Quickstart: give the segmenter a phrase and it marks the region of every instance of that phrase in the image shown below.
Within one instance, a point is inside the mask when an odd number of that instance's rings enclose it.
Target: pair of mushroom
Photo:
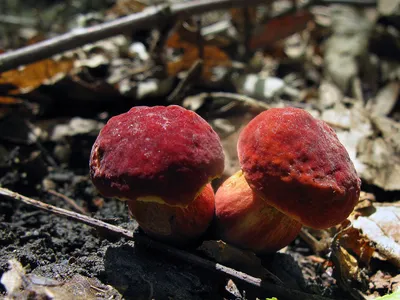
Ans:
[[[214,217],[218,236],[239,247],[260,253],[278,250],[294,239],[303,224],[316,228],[326,228],[341,222],[350,214],[358,199],[360,188],[360,181],[345,149],[338,140],[333,130],[323,122],[315,119],[305,111],[293,108],[271,109],[260,114],[249,123],[241,133],[238,144],[238,154],[242,170],[231,177],[219,188],[215,196],[210,181],[222,174],[224,167],[224,157],[220,139],[207,122],[195,113],[178,106],[135,107],[126,113],[111,118],[101,131],[93,146],[90,159],[90,173],[93,183],[104,196],[127,200],[129,211],[148,235],[158,239],[179,245],[187,244],[199,238],[207,230]]]

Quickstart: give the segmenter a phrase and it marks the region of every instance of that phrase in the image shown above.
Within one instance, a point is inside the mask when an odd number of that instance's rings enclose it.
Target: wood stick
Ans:
[[[226,277],[235,279],[249,286],[258,288],[274,296],[291,299],[306,300],[330,300],[328,298],[317,295],[310,294],[295,290],[279,285],[262,281],[261,279],[211,261],[186,251],[178,249],[160,242],[155,241],[144,235],[139,234],[137,235],[130,231],[108,223],[95,219],[91,217],[53,206],[31,198],[22,195],[5,188],[0,187],[0,194],[10,199],[20,201],[26,204],[57,215],[71,219],[104,231],[105,230],[121,237],[143,243],[149,247],[178,259],[186,262],[222,275]]]
[[[228,9],[234,7],[246,7],[258,5],[264,5],[274,0],[196,0],[166,5],[160,5],[147,7],[143,11],[100,24],[89,27],[75,29],[69,32],[47,40],[9,52],[0,55],[0,73],[16,68],[22,65],[29,64],[78,47],[117,35],[127,30],[135,30],[147,28],[151,28],[158,24],[162,23],[169,18],[183,19],[190,16],[216,10]],[[337,3],[364,6],[376,6],[376,0],[309,0],[316,4],[328,4]]]
[[[72,208],[76,211],[82,214],[86,215],[88,214],[82,207],[77,204],[75,200],[54,190],[50,189],[46,191],[47,192],[57,197],[62,199]]]
[[[21,65],[32,63],[39,60],[51,57],[53,55],[82,46],[86,44],[94,42],[117,35],[127,30],[135,30],[155,27],[156,24],[161,24],[169,18],[183,19],[193,15],[215,10],[227,9],[233,7],[237,7],[261,4],[272,0],[198,0],[194,1],[186,1],[182,3],[177,3],[169,5],[159,5],[147,7],[143,11],[100,24],[89,27],[75,29],[69,32],[47,40],[0,55],[0,72],[2,72],[13,69]]]

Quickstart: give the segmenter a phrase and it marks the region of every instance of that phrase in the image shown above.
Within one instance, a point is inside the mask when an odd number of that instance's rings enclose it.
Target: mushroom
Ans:
[[[318,229],[328,228],[342,222],[351,213],[359,198],[361,182],[344,146],[340,143],[334,131],[325,123],[312,117],[307,111],[295,108],[274,108],[257,115],[240,133],[237,147],[240,165],[242,170],[227,179],[217,191],[215,196],[217,233],[220,238],[241,248],[252,250],[257,253],[273,252],[289,244],[296,236],[303,225]]]
[[[100,132],[92,148],[90,159],[90,175],[93,183],[104,196],[127,200],[131,212],[143,227],[144,231],[156,237],[161,236],[170,241],[180,240],[185,233],[189,239],[190,232],[198,236],[200,231],[206,231],[204,224],[210,221],[214,212],[214,196],[211,187],[207,185],[212,179],[221,175],[224,167],[224,156],[219,137],[206,121],[195,113],[175,105],[170,106],[134,107],[127,112],[110,119]],[[166,215],[172,216],[174,209],[176,214],[170,221],[171,230],[167,232],[165,228]],[[198,230],[189,229],[191,220],[201,225]],[[187,223],[188,228],[182,227],[179,233],[174,222],[181,224]],[[212,201],[212,209],[209,208]]]
[[[303,109],[290,108],[272,108],[260,114],[250,121],[240,134],[237,147],[240,165],[246,179],[252,190],[269,204],[290,217],[307,226],[318,229],[328,228],[338,224],[345,220],[352,211],[359,198],[361,182],[345,148],[338,139],[333,129],[324,122],[316,119]]]
[[[213,219],[215,207],[215,203],[214,192],[211,184],[207,184],[196,198],[186,206],[173,206],[156,202],[136,201],[127,201],[129,211],[138,223],[144,232],[150,236],[156,239],[178,245],[187,245],[197,240],[207,229]]]
[[[217,191],[215,197],[215,225],[219,238],[229,243],[238,247],[253,251],[258,254],[261,254],[276,251],[284,247],[294,240],[300,231],[302,226],[299,222],[287,216],[268,204],[265,200],[258,196],[250,187],[246,181],[242,171],[238,171],[224,182]]]

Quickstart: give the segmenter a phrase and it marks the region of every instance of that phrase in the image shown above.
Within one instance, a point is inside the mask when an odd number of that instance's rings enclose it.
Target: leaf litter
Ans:
[[[136,105],[167,104],[165,100],[181,81],[183,85],[174,101],[205,116],[221,137],[226,158],[224,175],[216,185],[240,169],[235,152],[239,132],[251,118],[269,107],[294,106],[304,108],[333,127],[348,151],[366,190],[347,222],[329,230],[320,231],[306,230],[308,239],[303,236],[272,257],[259,257],[217,241],[207,240],[197,250],[209,259],[264,278],[269,281],[339,299],[376,299],[387,294],[394,298],[399,287],[400,247],[399,233],[400,147],[399,81],[400,77],[399,47],[396,38],[399,34],[397,2],[380,0],[376,7],[336,5],[322,5],[298,10],[293,14],[282,14],[295,2],[300,6],[302,1],[273,1],[256,9],[235,9],[204,14],[201,19],[192,18],[171,22],[166,33],[157,27],[137,33],[128,32],[28,65],[0,74],[0,111],[1,145],[0,185],[39,196],[48,186],[74,199],[76,203],[91,213],[126,227],[132,226],[121,206],[110,199],[105,200],[97,194],[87,178],[87,157],[96,134],[109,117]],[[200,271],[177,263],[169,264],[160,259],[146,267],[149,257],[134,257],[135,245],[105,243],[101,246],[98,236],[87,230],[79,234],[64,234],[56,225],[50,237],[45,223],[58,224],[51,218],[8,202],[0,201],[2,291],[10,298],[34,293],[37,297],[55,295],[60,299],[72,293],[98,298],[110,293],[115,297],[171,297],[177,299],[212,299],[244,299],[253,295],[251,290],[232,280],[216,284]],[[70,20],[71,28],[82,27],[141,11],[155,3],[125,0],[97,6],[98,14],[81,13],[78,18],[75,12],[65,8],[63,19]],[[124,275],[121,279],[110,265],[119,254],[132,265],[117,261],[117,265],[128,273],[132,267],[137,278]],[[79,90],[81,102],[67,112],[56,110],[58,105],[68,106],[74,88]],[[60,32],[61,24],[53,20],[47,28],[34,28],[48,37]],[[8,40],[2,41],[1,48],[12,49],[11,44],[26,45],[7,36]],[[201,73],[192,75],[190,70],[199,60]],[[66,205],[50,195],[45,198],[58,206]],[[49,7],[45,18],[53,18],[56,7]],[[18,15],[17,10],[7,0],[7,10]],[[167,279],[158,278],[153,272],[165,272]],[[139,288],[135,292],[127,285],[130,281]],[[182,286],[174,285],[176,279]]]

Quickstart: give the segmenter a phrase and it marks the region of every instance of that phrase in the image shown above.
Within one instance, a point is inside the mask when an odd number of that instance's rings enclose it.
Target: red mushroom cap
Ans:
[[[212,179],[221,175],[224,167],[224,156],[219,137],[206,121],[195,113],[178,106],[134,107],[126,113],[111,118],[99,134],[92,148],[90,160],[90,173],[93,183],[104,196],[124,199],[151,198],[156,201],[173,205],[186,205],[192,201],[206,184]]]
[[[297,221],[284,214],[270,205],[250,188],[241,170],[227,179],[218,189],[215,196],[215,212],[216,216],[215,221],[217,232],[221,239],[240,248],[251,250],[257,253],[266,253],[276,251],[286,246],[295,239],[301,229],[302,225]]]
[[[351,213],[359,198],[361,182],[345,148],[339,141],[333,129],[324,122],[314,118],[307,112],[301,109],[293,108],[274,108],[266,111],[257,116],[246,126],[239,136],[238,147],[239,163],[251,188],[272,205],[284,213],[307,226],[315,228],[328,228],[341,222]]]

